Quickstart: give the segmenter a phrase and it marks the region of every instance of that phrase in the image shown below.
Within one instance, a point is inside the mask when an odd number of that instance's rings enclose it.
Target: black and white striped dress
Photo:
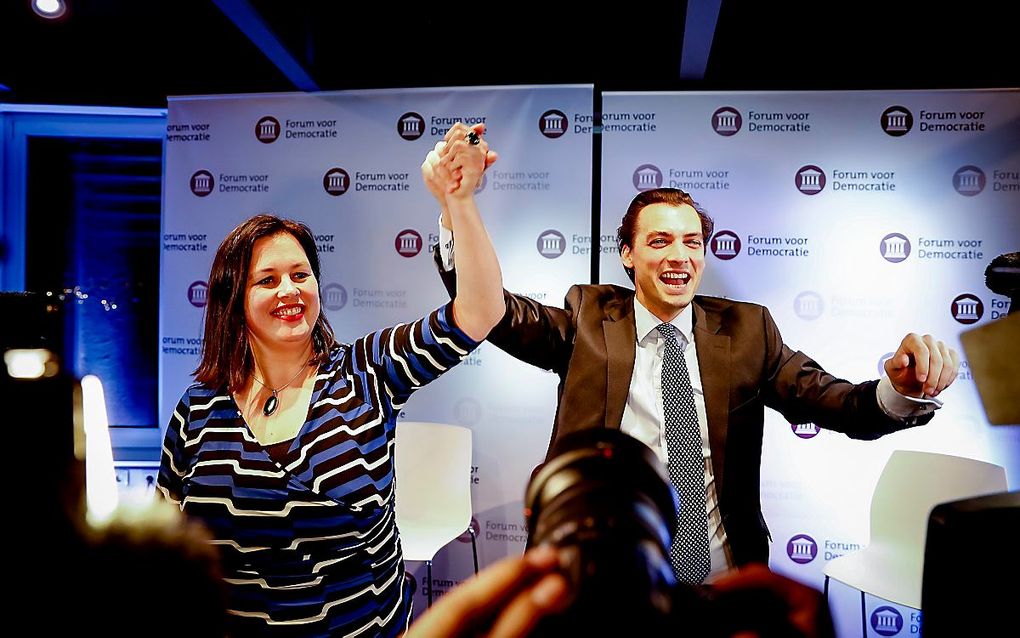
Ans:
[[[356,636],[395,636],[405,629],[410,611],[410,593],[404,586],[404,568],[394,516],[393,446],[397,415],[410,395],[464,358],[477,344],[453,325],[450,303],[418,321],[378,331],[335,349],[319,368],[306,421],[286,452],[271,457],[249,430],[229,392],[195,384],[184,393],[167,428],[157,486],[165,496],[208,525],[222,554],[224,573],[228,583],[232,635]],[[187,591],[173,605],[187,605]]]

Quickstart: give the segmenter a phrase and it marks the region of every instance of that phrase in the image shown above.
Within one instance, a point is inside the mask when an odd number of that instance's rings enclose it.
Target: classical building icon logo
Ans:
[[[816,437],[820,431],[816,424],[810,423],[806,423],[802,424],[791,424],[791,431],[798,437],[804,439],[808,439]]]
[[[199,170],[190,177],[190,188],[193,194],[199,197],[204,197],[209,195],[214,189],[214,179],[211,173],[206,170]]]
[[[958,323],[965,324],[974,324],[982,318],[984,309],[982,301],[976,296],[970,293],[965,293],[956,297],[953,301],[950,308],[952,316]]]
[[[741,248],[741,241],[739,237],[735,232],[728,230],[722,230],[715,233],[710,242],[710,248],[713,254],[718,258],[722,260],[730,260],[739,255]]]
[[[566,241],[564,236],[559,232],[553,229],[547,229],[540,234],[537,239],[536,244],[538,252],[544,257],[548,259],[553,259],[557,258],[563,254],[566,248]]]
[[[986,178],[984,173],[979,167],[968,165],[962,167],[955,172],[953,178],[953,186],[958,193],[965,196],[974,196],[982,192],[986,184]]]
[[[206,306],[208,294],[208,284],[204,281],[195,281],[188,287],[187,296],[189,303],[196,308],[202,308]]]
[[[643,164],[634,171],[632,178],[632,182],[635,188],[639,191],[645,191],[661,187],[663,182],[663,178],[662,173],[659,168],[651,164]]]
[[[900,106],[891,106],[884,111],[881,116],[880,121],[882,129],[885,133],[891,136],[897,137],[905,135],[912,129],[913,123],[913,118],[912,114],[907,108]]]
[[[877,368],[878,372],[878,376],[881,377],[886,374],[884,366],[886,362],[894,356],[895,352],[887,352],[880,357]]]
[[[400,116],[397,122],[397,130],[400,137],[405,140],[409,141],[413,141],[421,138],[425,131],[425,120],[421,115],[415,112],[408,112]]]
[[[472,541],[472,537],[478,538],[480,531],[480,526],[476,518],[472,516],[468,528],[461,535],[457,537],[458,542],[469,543]]]
[[[322,305],[327,309],[333,311],[338,311],[344,308],[348,299],[348,295],[346,290],[341,284],[332,283],[322,287],[321,293]]]
[[[891,233],[882,238],[880,245],[880,252],[883,258],[892,263],[898,263],[904,261],[910,255],[911,249],[911,244],[907,237],[899,233]]]
[[[350,177],[346,170],[337,166],[328,170],[323,177],[323,188],[330,196],[340,196],[347,192],[350,186]]]
[[[566,133],[568,126],[568,117],[560,110],[553,109],[547,111],[541,115],[538,122],[540,131],[545,137],[553,139],[558,138]]]
[[[814,560],[817,555],[818,549],[817,544],[813,538],[805,534],[799,534],[794,536],[788,541],[787,548],[787,555],[793,561],[799,564],[804,564],[809,563]]]
[[[893,636],[897,634],[902,630],[904,622],[902,616],[895,608],[888,606],[881,606],[874,610],[869,621],[874,632],[882,636]]]
[[[797,295],[794,300],[794,310],[796,315],[802,319],[811,321],[816,319],[822,315],[824,311],[824,302],[822,298],[819,294],[812,291],[804,291]]]
[[[275,142],[279,137],[281,130],[280,122],[275,118],[271,116],[265,116],[258,120],[255,126],[255,136],[257,140],[265,144],[269,144]]]
[[[454,413],[457,423],[468,426],[474,425],[480,422],[482,415],[482,406],[476,399],[468,397],[457,401],[454,406]]]
[[[718,109],[713,113],[711,122],[713,130],[718,134],[724,136],[731,136],[736,134],[742,128],[742,117],[739,111],[733,107],[725,106]]]
[[[826,184],[826,177],[824,171],[816,165],[806,165],[799,169],[795,176],[795,185],[800,192],[807,195],[815,195],[822,191]]]
[[[423,245],[422,236],[416,231],[412,229],[404,229],[395,237],[394,245],[397,252],[402,256],[408,258],[414,257],[420,253]]]

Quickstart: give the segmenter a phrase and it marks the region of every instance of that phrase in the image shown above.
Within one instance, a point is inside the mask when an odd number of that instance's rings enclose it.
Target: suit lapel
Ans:
[[[603,325],[607,357],[607,389],[605,419],[605,428],[619,429],[621,423],[632,378],[635,360],[636,328],[633,310],[633,293],[618,305],[608,309]]]
[[[694,304],[694,334],[707,414],[709,437],[717,495],[722,494],[726,440],[728,429],[731,360],[730,355],[730,336],[717,334],[721,327],[720,316],[714,312],[706,312],[696,297]]]

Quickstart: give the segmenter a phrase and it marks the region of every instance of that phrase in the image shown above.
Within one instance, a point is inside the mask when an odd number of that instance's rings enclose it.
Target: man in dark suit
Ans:
[[[767,561],[769,533],[761,513],[759,482],[765,406],[777,410],[792,423],[814,423],[858,439],[872,439],[905,428],[927,423],[940,403],[935,397],[955,379],[959,364],[957,353],[929,335],[908,334],[887,363],[883,380],[854,384],[830,375],[804,353],[787,348],[766,307],[696,294],[705,266],[705,245],[713,231],[713,220],[685,193],[675,189],[657,189],[637,194],[617,231],[621,260],[637,290],[611,285],[575,285],[567,292],[564,309],[546,306],[526,297],[505,293],[506,314],[487,339],[518,359],[556,373],[560,379],[552,442],[571,431],[593,427],[619,428],[647,443],[670,468],[670,477],[685,502],[684,483],[704,482],[704,492],[687,500],[695,505],[685,511],[698,525],[688,526],[681,519],[677,536],[708,534],[708,546],[699,538],[705,569],[678,577],[693,582],[735,566]],[[679,454],[671,421],[686,421],[696,441],[699,431],[701,454],[687,458],[687,479],[674,472]],[[443,170],[442,141],[423,166],[426,182],[443,207],[443,188],[458,177]],[[445,208],[436,258],[448,290],[455,291],[455,275],[448,265],[453,242]],[[673,565],[691,560],[686,552]],[[455,127],[448,136],[465,135]]]

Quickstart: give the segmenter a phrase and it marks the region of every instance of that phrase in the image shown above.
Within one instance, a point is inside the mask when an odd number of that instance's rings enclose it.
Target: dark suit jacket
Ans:
[[[693,326],[707,413],[712,462],[720,510],[735,564],[767,561],[769,535],[760,506],[760,468],[765,406],[781,412],[791,423],[814,423],[858,439],[873,439],[893,431],[928,422],[932,415],[906,422],[891,420],[876,403],[876,381],[854,384],[830,375],[806,355],[787,348],[767,309],[760,305],[697,295],[693,302]],[[551,444],[567,433],[590,427],[620,428],[635,361],[636,335],[633,290],[613,285],[574,285],[567,294],[564,309],[549,307],[529,298],[505,293],[506,315],[486,339],[521,361],[555,372],[559,376],[558,401]],[[455,274],[443,273],[444,282],[451,291],[455,289]]]

